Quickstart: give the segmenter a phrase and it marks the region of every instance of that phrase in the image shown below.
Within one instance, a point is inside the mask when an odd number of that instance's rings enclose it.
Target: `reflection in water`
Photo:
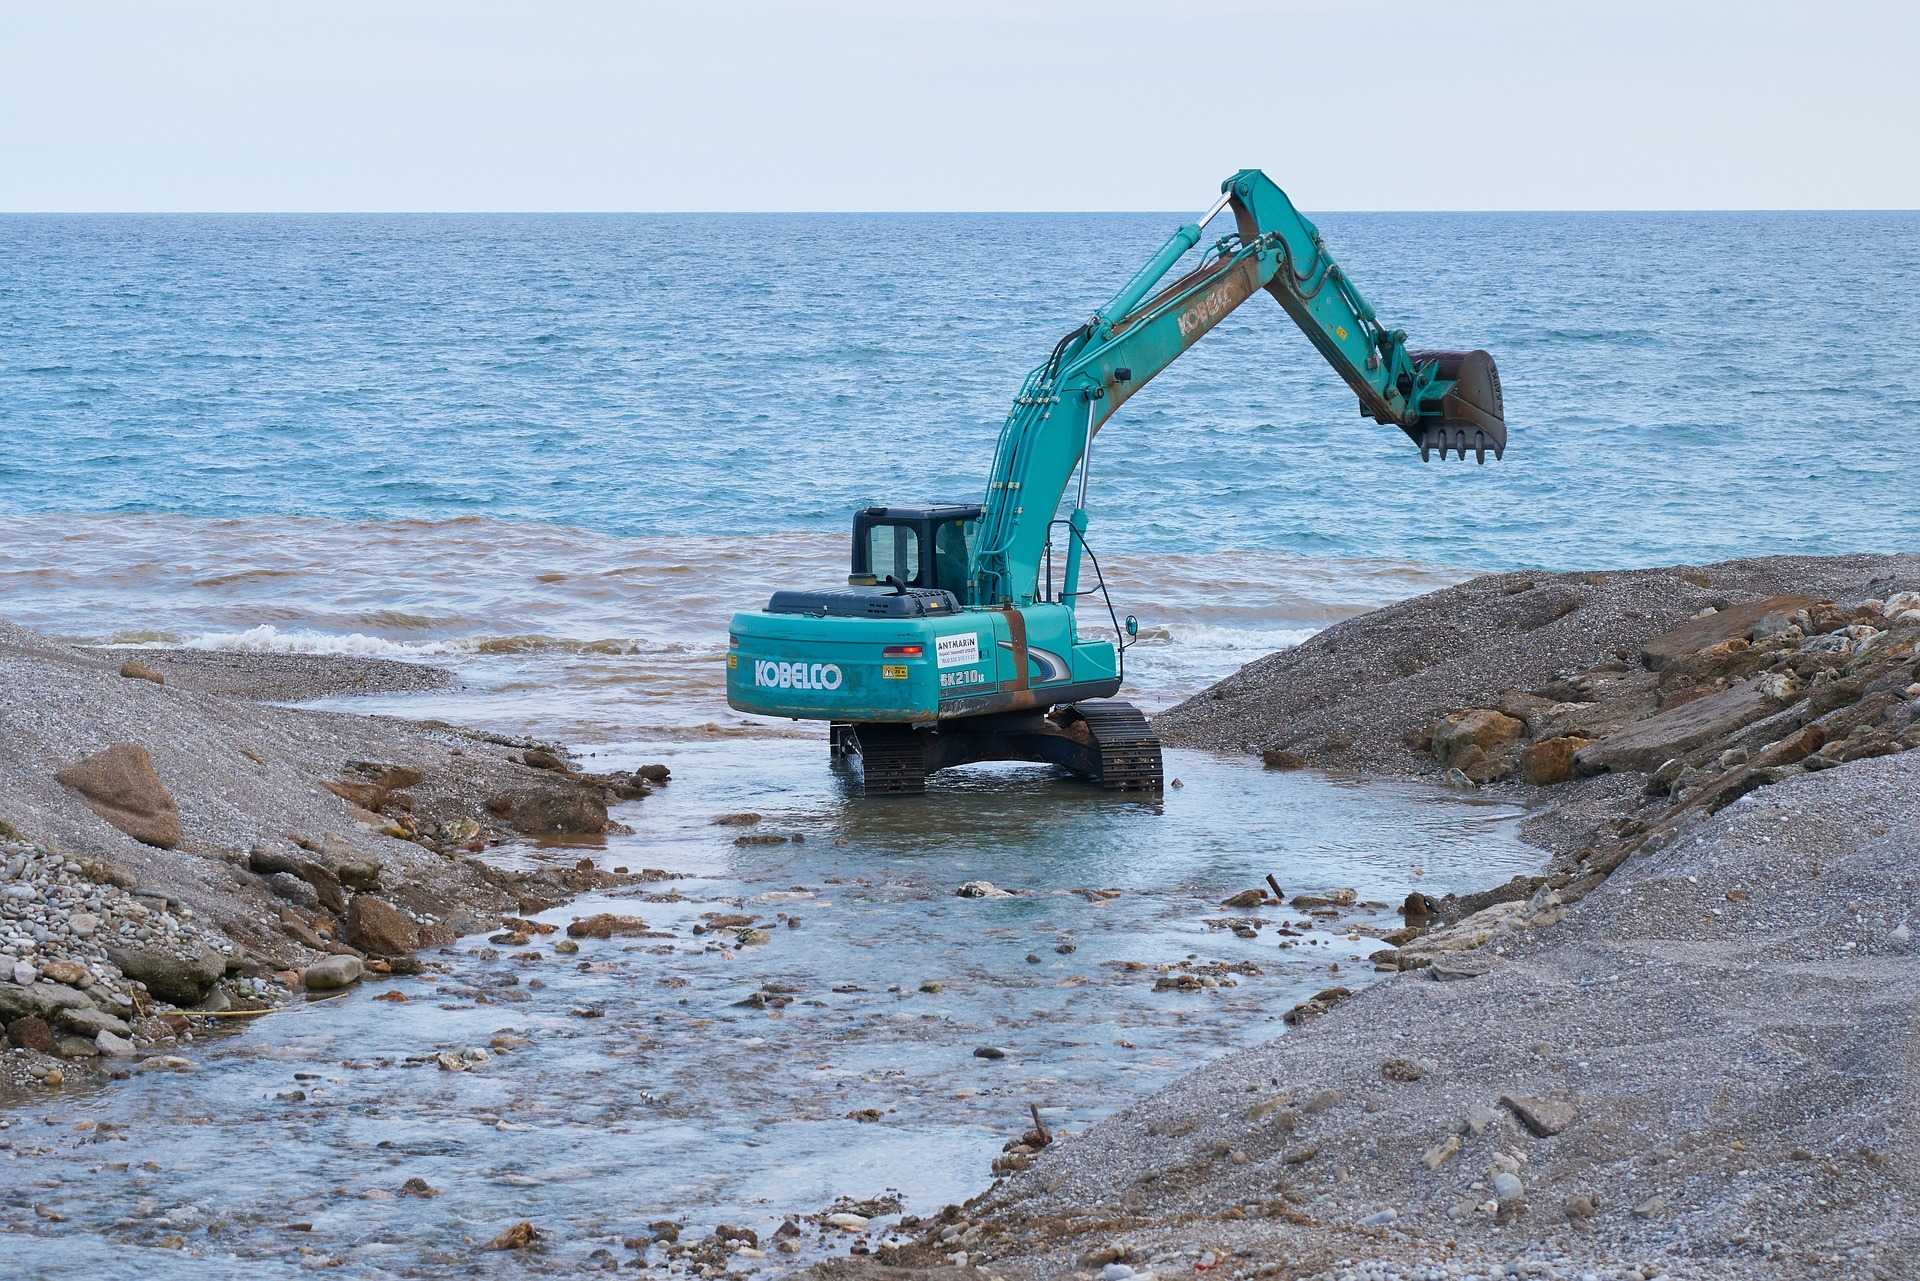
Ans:
[[[201,1277],[255,1277],[339,1257],[354,1277],[571,1273],[665,1217],[684,1219],[693,1235],[723,1221],[769,1230],[784,1216],[897,1189],[917,1214],[978,1191],[1003,1143],[1025,1128],[1029,1100],[1071,1132],[1227,1049],[1279,1035],[1283,1011],[1321,987],[1373,977],[1364,957],[1378,945],[1345,927],[1399,923],[1378,907],[1283,938],[1273,926],[1306,919],[1292,910],[1223,913],[1219,900],[1272,872],[1289,893],[1353,885],[1364,902],[1396,903],[1412,885],[1437,893],[1485,885],[1538,862],[1515,838],[1515,810],[1409,786],[1352,785],[1184,751],[1168,754],[1169,775],[1183,781],[1159,802],[1109,795],[1032,767],[979,767],[938,776],[927,797],[866,802],[833,775],[822,738],[606,744],[593,761],[615,767],[664,759],[676,781],[618,814],[636,830],[597,851],[521,850],[516,858],[593,857],[606,866],[659,867],[678,877],[548,912],[554,925],[600,910],[642,917],[653,936],[581,941],[577,955],[555,950],[565,931],[498,947],[475,937],[438,956],[427,978],[370,982],[346,999],[267,1016],[243,1035],[199,1042],[192,1075],[145,1077],[11,1119],[13,1197],[0,1241],[0,1274],[126,1278],[188,1265],[160,1243],[178,1235]],[[525,1259],[477,1249],[522,1218],[549,1234],[549,1249]],[[463,1071],[444,1071],[432,1056],[474,1046],[489,1054]],[[1253,915],[1269,923],[1250,939],[1204,922]],[[1012,897],[957,898],[968,879],[1018,891]],[[1161,976],[1202,975],[1220,986],[1156,991]],[[713,825],[714,815],[749,809],[764,817],[750,829]],[[441,1190],[429,1200],[399,1194],[412,1177]],[[805,838],[776,844],[736,844],[742,832]],[[752,916],[765,938],[712,918]]]

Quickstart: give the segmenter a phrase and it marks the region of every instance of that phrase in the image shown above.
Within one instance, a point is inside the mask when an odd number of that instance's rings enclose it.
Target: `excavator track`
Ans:
[[[849,727],[861,765],[864,795],[911,795],[924,793],[929,771],[925,739],[908,726],[888,724],[861,724]]]
[[[1162,790],[1164,781],[1161,744],[1143,713],[1132,704],[1121,701],[1099,701],[1075,704],[1073,709],[1088,730],[1097,759],[1097,773],[1092,780],[1109,790]]]

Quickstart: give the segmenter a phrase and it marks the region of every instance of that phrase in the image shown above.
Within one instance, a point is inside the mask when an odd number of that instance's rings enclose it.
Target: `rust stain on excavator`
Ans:
[[[1151,296],[1114,326],[1116,337],[1144,316],[1150,315],[1173,299],[1190,292],[1194,295],[1180,311],[1178,325],[1181,351],[1187,350],[1259,288],[1258,264],[1249,257],[1229,268],[1216,261],[1201,265]],[[1132,394],[1145,384],[1145,380],[1109,381],[1107,385],[1108,398],[1095,432]]]
[[[1006,620],[1012,648],[1014,675],[1012,681],[1000,681],[1000,690],[1005,691],[1028,691],[1030,686],[1029,667],[1030,660],[1025,617],[1018,608],[1008,606],[1000,610]]]

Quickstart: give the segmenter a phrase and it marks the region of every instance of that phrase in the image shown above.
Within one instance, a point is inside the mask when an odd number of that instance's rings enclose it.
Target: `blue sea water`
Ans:
[[[0,216],[0,515],[169,512],[204,518],[299,515],[356,520],[485,516],[640,537],[842,530],[850,507],[875,498],[977,497],[1002,417],[1023,373],[1158,245],[1175,215],[828,215]],[[1422,346],[1485,346],[1499,359],[1512,434],[1504,463],[1423,465],[1403,435],[1358,418],[1351,396],[1272,302],[1258,295],[1131,403],[1103,436],[1094,472],[1094,544],[1105,553],[1272,551],[1314,558],[1387,557],[1465,568],[1626,566],[1773,552],[1920,547],[1920,407],[1911,337],[1920,331],[1920,216],[1908,212],[1319,215],[1330,246],[1383,316]]]

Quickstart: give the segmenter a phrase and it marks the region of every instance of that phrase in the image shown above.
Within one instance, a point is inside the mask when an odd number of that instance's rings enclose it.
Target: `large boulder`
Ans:
[[[362,962],[358,958],[344,955],[335,955],[324,958],[307,967],[302,973],[302,984],[311,991],[324,991],[342,989],[358,981],[362,976],[364,969]]]
[[[179,1006],[194,1006],[204,999],[225,972],[225,959],[210,948],[198,948],[191,956],[182,956],[162,949],[127,947],[108,947],[108,957],[127,977],[144,983],[149,991],[161,999]]]
[[[1576,753],[1588,744],[1588,739],[1576,736],[1558,736],[1532,744],[1523,751],[1520,758],[1520,773],[1526,783],[1543,786],[1566,782],[1574,776]]]
[[[1642,660],[1649,670],[1662,670],[1676,660],[1731,640],[1748,638],[1762,620],[1773,614],[1790,614],[1820,604],[1816,598],[1802,595],[1778,595],[1726,608],[1698,617],[1646,641],[1642,648]]]
[[[1717,741],[1778,710],[1796,691],[1778,676],[1761,677],[1679,704],[1576,750],[1575,770],[1583,775],[1611,772],[1652,772],[1667,762],[1705,744]]]
[[[531,836],[601,834],[608,829],[608,816],[604,798],[591,789],[574,786],[523,789],[497,796],[490,803],[490,809],[507,819],[517,831]]]
[[[177,848],[183,838],[177,806],[155,771],[148,751],[135,743],[116,743],[57,772],[55,780],[76,793],[102,819],[139,842],[165,849]]]
[[[372,955],[385,956],[405,955],[418,947],[419,927],[412,919],[384,900],[371,894],[362,893],[354,896],[347,909],[346,924],[348,941],[355,947]]]
[[[65,1009],[93,1009],[93,1001],[82,991],[62,984],[39,982],[25,985],[0,981],[0,1023],[8,1023],[25,1016],[34,1015],[52,1019]]]
[[[1518,747],[1526,728],[1522,720],[1490,708],[1464,708],[1448,714],[1432,725],[1430,732],[1430,752],[1442,765],[1459,769],[1475,782],[1484,782],[1503,777],[1512,772]]]

